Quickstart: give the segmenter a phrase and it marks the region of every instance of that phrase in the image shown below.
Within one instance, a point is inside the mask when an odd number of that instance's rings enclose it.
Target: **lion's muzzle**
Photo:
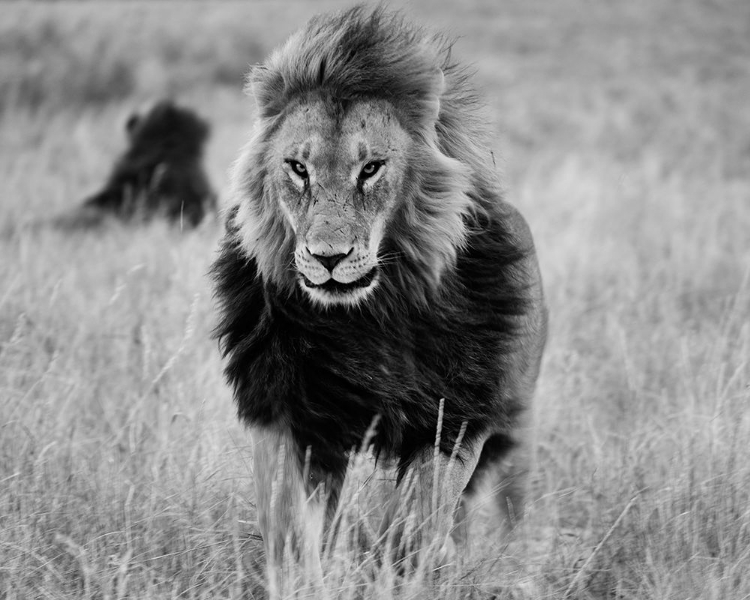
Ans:
[[[295,255],[295,264],[299,273],[299,284],[313,299],[328,304],[344,303],[349,304],[357,303],[375,286],[378,276],[377,261],[372,259],[366,249],[361,249],[356,246],[351,247],[347,252],[340,252],[338,247],[329,246],[325,249],[313,248],[318,251],[313,253],[307,245],[297,248]]]
[[[327,269],[332,275],[336,266],[353,253],[354,248],[351,248],[347,253],[321,254],[312,253],[309,248],[306,248],[307,252]]]

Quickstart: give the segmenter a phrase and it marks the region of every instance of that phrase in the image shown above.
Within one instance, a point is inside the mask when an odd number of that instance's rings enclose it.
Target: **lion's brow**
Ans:
[[[363,162],[368,155],[368,149],[367,145],[364,141],[360,141],[358,147],[358,160]]]

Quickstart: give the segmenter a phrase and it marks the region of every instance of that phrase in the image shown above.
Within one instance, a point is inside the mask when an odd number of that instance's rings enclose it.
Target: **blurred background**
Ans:
[[[416,0],[402,6],[413,19],[456,37],[454,55],[474,69],[508,198],[526,216],[536,237],[551,314],[551,336],[537,395],[535,456],[529,507],[517,548],[493,547],[482,576],[440,593],[459,598],[750,598],[750,410],[750,4],[745,0],[637,0],[616,3],[587,0]],[[313,14],[350,5],[341,1],[3,2],[0,24],[0,232],[0,280],[0,598],[257,597],[259,582],[251,475],[245,450],[246,438],[221,375],[208,273],[222,227],[212,221],[189,233],[162,223],[79,232],[20,228],[16,225],[73,208],[101,185],[125,144],[124,123],[132,111],[166,96],[197,111],[213,126],[205,162],[221,203],[227,196],[227,171],[250,132],[254,106],[242,92],[244,73]],[[376,598],[408,597],[381,587]],[[338,589],[350,591],[348,575],[342,574]]]

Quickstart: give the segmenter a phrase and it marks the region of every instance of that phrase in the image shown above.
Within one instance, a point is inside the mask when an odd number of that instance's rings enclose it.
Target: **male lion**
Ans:
[[[358,7],[342,13],[314,18],[250,74],[249,85],[259,109],[254,135],[234,169],[234,203],[227,214],[227,232],[213,269],[221,314],[217,332],[228,360],[225,372],[234,389],[240,416],[251,428],[259,521],[271,570],[280,565],[286,539],[292,539],[297,553],[317,560],[326,507],[330,518],[347,469],[347,453],[360,445],[376,415],[378,428],[371,442],[379,458],[397,462],[399,483],[417,476],[422,486],[415,509],[424,539],[448,535],[460,498],[470,499],[480,482],[494,486],[496,503],[511,521],[519,515],[524,458],[507,460],[523,443],[519,433],[535,384],[546,335],[546,314],[533,242],[524,218],[502,199],[490,151],[479,144],[483,127],[465,72],[451,60],[449,44],[387,12]],[[437,464],[432,463],[441,402],[444,406]],[[432,484],[440,485],[447,502],[432,507]],[[386,511],[384,533],[397,510],[395,504]],[[327,506],[317,489],[322,484],[328,493]]]

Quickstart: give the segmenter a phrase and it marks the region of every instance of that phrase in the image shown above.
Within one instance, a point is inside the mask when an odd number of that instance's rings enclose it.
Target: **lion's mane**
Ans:
[[[381,416],[375,446],[387,455],[401,457],[402,467],[416,450],[434,440],[440,399],[445,398],[442,445],[449,452],[464,421],[469,422],[463,442],[469,444],[491,421],[511,428],[523,407],[512,382],[518,367],[509,354],[524,334],[519,321],[541,298],[531,286],[533,246],[523,218],[502,200],[490,152],[484,144],[479,105],[464,70],[451,59],[451,43],[411,25],[398,15],[358,7],[331,17],[314,19],[250,75],[249,84],[259,107],[255,135],[235,166],[235,206],[227,214],[227,233],[213,271],[220,310],[217,332],[228,361],[225,373],[234,387],[240,416],[251,423],[288,425],[302,449],[311,446],[313,461],[329,472],[344,471],[346,451],[358,444],[375,415]],[[381,249],[383,257],[381,285],[357,309],[315,307],[296,285],[292,261],[295,238],[265,180],[267,144],[285,116],[287,108],[310,98],[324,98],[333,109],[359,99],[376,98],[390,101],[415,144],[401,204],[388,225]]]

